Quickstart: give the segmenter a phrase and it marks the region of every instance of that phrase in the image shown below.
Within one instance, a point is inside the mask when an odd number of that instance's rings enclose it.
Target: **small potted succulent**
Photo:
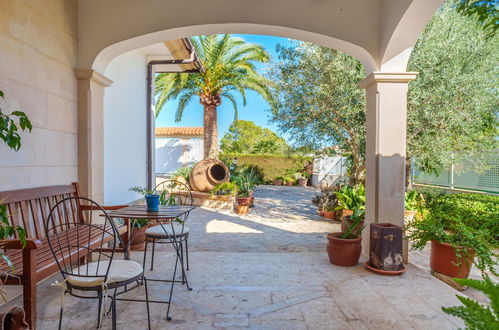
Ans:
[[[291,186],[295,185],[296,181],[294,178],[290,177],[286,177],[285,179],[284,177],[284,184],[287,186]]]
[[[353,221],[345,232],[341,232],[331,233],[327,235],[328,242],[327,251],[330,263],[341,266],[354,266],[358,264],[362,249],[361,241],[362,239],[361,234],[364,227],[359,225],[364,222],[364,210],[356,207],[351,217]]]
[[[276,186],[282,186],[284,181],[284,178],[280,176],[278,177],[277,177],[273,180],[273,184]]]

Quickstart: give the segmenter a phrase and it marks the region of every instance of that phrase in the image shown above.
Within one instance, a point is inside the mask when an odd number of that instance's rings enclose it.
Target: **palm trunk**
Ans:
[[[211,158],[218,159],[219,150],[218,143],[218,137],[217,114],[217,105],[212,104],[208,105],[204,105],[204,159]]]

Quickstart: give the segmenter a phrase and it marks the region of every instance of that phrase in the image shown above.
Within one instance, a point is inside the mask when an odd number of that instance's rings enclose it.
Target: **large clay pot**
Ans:
[[[148,226],[144,226],[139,228],[135,227],[131,230],[130,236],[132,239],[132,241],[130,245],[130,250],[137,251],[143,251],[145,246],[145,232]],[[122,239],[124,243],[124,244],[128,244],[128,237],[127,233],[123,233],[125,234],[122,234]]]
[[[438,242],[433,240],[432,239],[431,243],[430,268],[439,273],[455,278],[467,278],[470,272],[475,254],[473,249],[468,248],[468,256],[459,258],[456,256],[455,249],[450,244]]]
[[[352,239],[341,239],[340,237],[343,233],[331,233],[326,236],[329,242],[327,246],[327,251],[330,263],[341,266],[353,266],[357,265],[360,257],[362,248],[361,243],[362,238]]]
[[[283,184],[283,180],[277,179],[276,179],[273,181],[274,185],[278,186],[282,186]]]
[[[208,192],[214,188],[215,186],[224,182],[228,182],[230,178],[230,174],[229,170],[226,165],[222,162],[218,160],[214,159],[205,159],[196,164],[191,173],[189,179],[189,183],[194,191]]]
[[[0,313],[1,325],[0,329],[21,330],[25,330],[30,329],[28,325],[25,321],[25,313],[22,307],[14,306],[7,309],[4,313]]]

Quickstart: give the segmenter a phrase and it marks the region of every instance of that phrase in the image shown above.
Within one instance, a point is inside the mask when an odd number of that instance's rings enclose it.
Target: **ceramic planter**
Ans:
[[[334,211],[323,211],[323,215],[324,217],[329,219],[336,220],[336,212]]]
[[[295,184],[292,182],[286,182],[286,186],[292,186]]]
[[[274,185],[277,186],[282,186],[283,184],[283,180],[277,180],[277,179],[273,181]]]
[[[6,309],[4,313],[0,313],[0,318],[2,323],[0,329],[23,330],[29,329],[28,325],[25,321],[25,313],[22,307],[14,306]]]
[[[147,194],[149,195],[145,195],[145,197],[147,205],[147,211],[152,212],[157,212],[159,209],[159,202],[160,196],[156,194]]]
[[[305,187],[306,186],[307,186],[308,179],[306,178],[301,178],[297,180],[299,181],[298,182],[299,186]]]
[[[435,272],[454,278],[467,278],[470,272],[475,254],[474,250],[468,247],[468,256],[457,258],[455,249],[450,244],[438,242],[432,239],[431,244],[430,267]]]
[[[369,261],[370,266],[379,270],[392,272],[404,270],[402,254],[402,227],[389,223],[374,223],[370,224]]]
[[[361,242],[362,238],[352,239],[343,239],[339,237],[343,234],[341,233],[331,233],[327,235],[328,242],[327,251],[330,263],[340,266],[353,266],[357,265],[361,254],[362,248]]]

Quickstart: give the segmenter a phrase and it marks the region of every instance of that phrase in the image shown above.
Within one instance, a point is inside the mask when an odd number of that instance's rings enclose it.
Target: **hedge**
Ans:
[[[468,193],[436,194],[434,193],[425,193],[426,207],[430,212],[443,212],[448,216],[450,221],[455,218],[459,218],[467,225],[476,230],[488,230],[497,247],[499,240],[499,196]]]
[[[250,165],[257,166],[263,170],[264,178],[265,181],[271,181],[275,178],[280,176],[281,177],[291,176],[297,172],[303,172],[309,164],[313,161],[313,157],[299,156],[272,155],[262,154],[231,154],[225,153],[219,155],[219,159],[223,162],[230,168],[234,157],[237,157],[238,161],[238,166]]]

